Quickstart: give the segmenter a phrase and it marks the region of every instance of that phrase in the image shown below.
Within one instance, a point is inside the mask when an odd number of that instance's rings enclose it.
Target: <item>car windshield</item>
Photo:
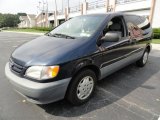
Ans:
[[[76,17],[69,20],[59,26],[50,32],[48,35],[53,35],[54,37],[58,37],[58,36],[74,38],[75,37],[89,37],[93,35],[96,31],[102,22],[105,18],[105,16],[78,16],[80,17]]]

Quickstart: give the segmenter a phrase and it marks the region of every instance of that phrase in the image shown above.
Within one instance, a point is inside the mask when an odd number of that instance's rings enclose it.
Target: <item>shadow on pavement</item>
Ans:
[[[121,99],[125,96],[129,94],[134,90],[139,87],[141,87],[147,89],[155,89],[154,87],[147,85],[143,85],[146,81],[158,72],[160,71],[160,61],[158,57],[150,56],[148,63],[145,67],[141,68],[136,67],[134,64],[128,66],[98,82],[97,86],[98,86],[95,92],[95,93],[88,103],[85,104],[80,106],[76,106],[76,107],[71,105],[66,101],[64,100],[50,104],[44,105],[40,105],[40,107],[50,114],[56,116],[71,117],[80,116],[96,110],[107,106]]]

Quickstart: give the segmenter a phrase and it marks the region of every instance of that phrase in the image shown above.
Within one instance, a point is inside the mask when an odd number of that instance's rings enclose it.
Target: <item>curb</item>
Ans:
[[[44,35],[46,33],[40,33],[28,32],[22,32],[10,31],[3,31],[1,32],[5,32],[18,33],[27,34],[40,35]]]

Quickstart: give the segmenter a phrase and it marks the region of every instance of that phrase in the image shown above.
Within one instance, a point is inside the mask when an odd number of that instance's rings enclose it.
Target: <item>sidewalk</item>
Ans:
[[[152,49],[159,50],[160,50],[160,44],[152,44]]]

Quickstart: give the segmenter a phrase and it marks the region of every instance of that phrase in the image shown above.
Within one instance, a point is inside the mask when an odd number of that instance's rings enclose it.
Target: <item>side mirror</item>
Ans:
[[[104,37],[103,36],[101,40],[104,42],[118,42],[121,38],[121,32],[107,32]]]

